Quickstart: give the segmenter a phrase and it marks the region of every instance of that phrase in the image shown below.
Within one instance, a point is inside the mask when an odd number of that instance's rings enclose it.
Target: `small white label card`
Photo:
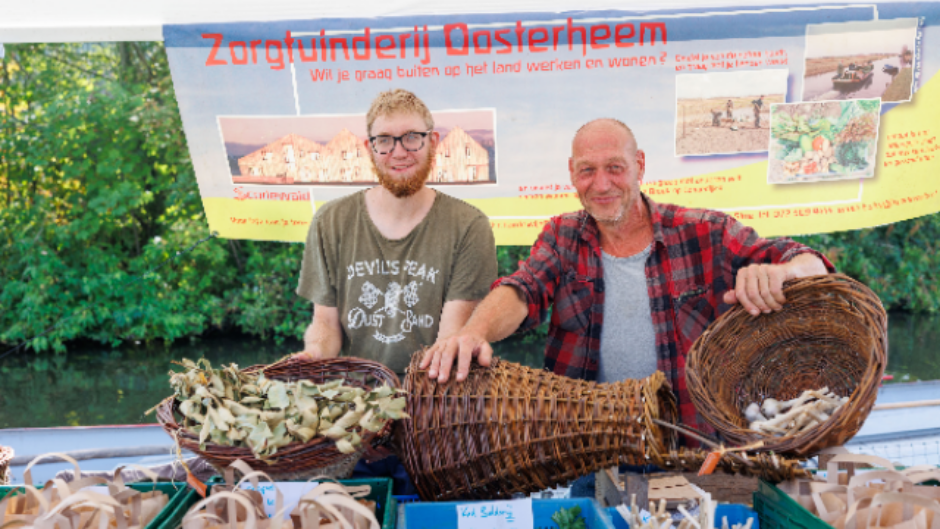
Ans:
[[[457,506],[458,529],[530,529],[534,526],[532,506],[532,499],[524,499],[505,501],[481,502],[470,503]]]
[[[282,507],[284,510],[283,518],[288,520],[291,511],[297,506],[301,497],[316,487],[319,482],[278,482],[274,483],[266,482],[259,482],[257,489],[247,482],[243,482],[240,488],[248,490],[258,490],[264,499],[264,511],[269,519],[275,514],[276,499],[275,484],[282,494],[284,503]]]

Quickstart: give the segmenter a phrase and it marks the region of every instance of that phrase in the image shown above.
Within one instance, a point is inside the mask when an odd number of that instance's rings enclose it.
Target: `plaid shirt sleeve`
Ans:
[[[742,224],[731,216],[727,216],[724,221],[723,244],[732,255],[729,263],[732,268],[733,277],[736,277],[739,270],[751,264],[779,264],[788,262],[798,255],[808,253],[816,256],[821,259],[830,273],[835,273],[835,268],[829,260],[819,252],[787,238],[765,239],[759,236],[755,230]]]
[[[563,269],[562,260],[558,250],[560,241],[555,217],[545,225],[542,232],[533,246],[528,259],[520,264],[519,269],[512,275],[498,279],[491,288],[506,285],[515,287],[522,295],[528,306],[528,315],[516,332],[524,332],[535,328],[547,319]]]

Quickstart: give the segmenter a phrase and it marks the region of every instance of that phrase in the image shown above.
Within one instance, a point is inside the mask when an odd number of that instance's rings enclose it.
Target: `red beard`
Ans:
[[[405,198],[413,195],[419,191],[424,185],[430,174],[432,169],[433,151],[429,148],[423,164],[417,169],[414,175],[407,179],[401,180],[390,176],[382,170],[375,164],[374,155],[370,157],[379,182],[384,187],[397,198]]]

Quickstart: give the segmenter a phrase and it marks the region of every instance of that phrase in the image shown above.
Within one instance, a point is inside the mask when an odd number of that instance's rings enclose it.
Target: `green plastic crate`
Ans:
[[[167,515],[171,509],[182,501],[188,492],[192,492],[188,487],[186,483],[176,482],[159,482],[155,484],[151,482],[130,483],[126,486],[142,492],[148,492],[154,490],[160,491],[168,495],[168,503],[158,515],[148,523],[145,529],[172,529],[176,526],[168,526],[165,522]],[[0,500],[12,493],[14,494],[23,490],[23,486],[0,486]],[[41,485],[36,488],[43,488]]]
[[[371,491],[364,499],[376,502],[376,517],[383,529],[395,529],[397,520],[397,505],[392,496],[392,478],[363,478],[355,479],[337,480],[341,484],[347,486],[358,486],[367,485],[371,486]],[[146,528],[150,529],[175,529],[191,506],[195,504],[200,498],[195,491],[190,491],[194,497],[193,501],[183,500],[179,510],[169,514],[166,518],[167,522],[175,521],[175,525],[166,525],[159,528]],[[211,484],[222,483],[221,478],[215,476],[206,485],[211,488]]]
[[[196,504],[202,498],[196,490],[188,487],[185,491],[175,499],[176,501],[166,506],[160,516],[160,523],[154,527],[149,527],[146,529],[175,529],[181,526],[183,518],[192,506]],[[206,483],[207,487],[211,487],[213,484],[222,482],[221,477],[215,476]]]
[[[753,493],[753,508],[758,514],[761,529],[831,529],[833,527],[811,513],[787,494],[775,486],[761,479],[757,491]]]

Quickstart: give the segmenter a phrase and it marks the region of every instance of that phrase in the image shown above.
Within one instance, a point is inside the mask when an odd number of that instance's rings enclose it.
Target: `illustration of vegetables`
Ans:
[[[878,100],[861,100],[857,101],[830,102],[808,105],[788,105],[775,108],[772,134],[777,145],[776,158],[782,161],[783,171],[786,176],[845,174],[862,170],[868,167],[867,157],[877,137],[877,120]]]

